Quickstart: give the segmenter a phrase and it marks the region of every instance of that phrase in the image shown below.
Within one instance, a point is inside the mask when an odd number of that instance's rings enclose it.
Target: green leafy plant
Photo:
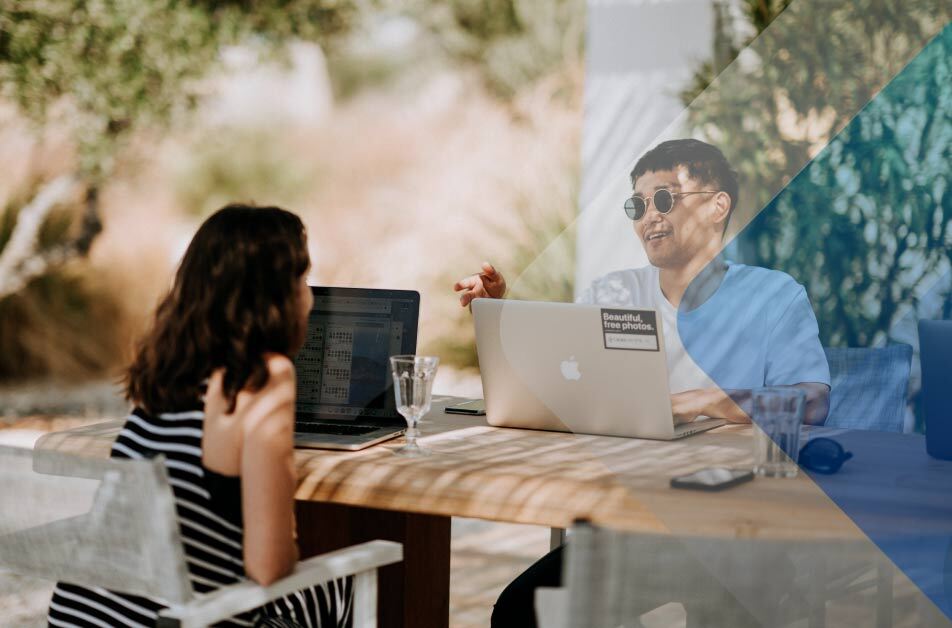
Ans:
[[[62,160],[70,170],[34,185],[23,185],[34,194],[15,199],[2,218],[6,236],[0,244],[0,318],[5,366],[0,367],[0,377],[97,370],[114,359],[116,310],[101,288],[94,288],[87,271],[74,267],[74,260],[84,257],[102,228],[99,205],[100,191],[114,174],[118,158],[137,134],[161,132],[179,122],[203,96],[203,79],[218,66],[223,47],[251,42],[279,57],[288,41],[299,39],[317,41],[329,49],[359,14],[357,1],[281,0],[276,2],[143,0],[18,0],[0,7],[0,97],[16,105],[20,116],[30,122],[41,139],[49,126],[68,137],[72,157]],[[250,165],[234,164],[208,176],[224,179],[191,187],[193,195],[206,196],[216,189],[233,189],[267,159]],[[294,187],[294,182],[279,179],[276,185],[286,192]],[[264,170],[276,176],[279,167]]]
[[[406,6],[436,38],[442,48],[452,58],[479,69],[489,89],[501,98],[510,99],[528,84],[581,61],[584,41],[586,7],[584,0],[451,0],[440,4],[418,0]]]
[[[868,346],[886,343],[897,321],[916,306],[920,294],[952,269],[948,252],[952,243],[952,114],[948,105],[952,97],[952,27],[946,26],[952,14],[949,4],[929,1],[911,4],[865,1],[838,4],[829,15],[805,4],[752,0],[742,3],[747,36],[731,28],[720,4],[714,59],[701,65],[684,97],[691,129],[718,145],[741,175],[741,195],[736,224],[742,229],[730,247],[738,260],[786,271],[805,284],[816,311],[824,345]],[[739,61],[717,76],[749,45],[752,58]],[[930,44],[920,52],[920,46],[938,32]],[[770,33],[756,38],[770,24]]]

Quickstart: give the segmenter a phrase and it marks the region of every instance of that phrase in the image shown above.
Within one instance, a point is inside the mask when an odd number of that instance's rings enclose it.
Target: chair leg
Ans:
[[[825,628],[826,624],[826,607],[828,594],[827,589],[828,557],[825,555],[816,557],[815,562],[815,571],[810,581],[808,592],[809,607],[808,624],[809,628]]]
[[[826,624],[826,615],[825,600],[820,599],[817,603],[817,606],[811,609],[808,624],[809,628],[825,628]]]
[[[355,576],[354,589],[353,628],[377,628],[377,569],[359,573]]]

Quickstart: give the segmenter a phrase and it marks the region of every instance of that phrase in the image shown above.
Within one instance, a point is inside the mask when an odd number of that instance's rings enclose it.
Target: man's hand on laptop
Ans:
[[[701,416],[724,419],[736,423],[750,423],[749,417],[737,403],[725,392],[717,388],[707,388],[690,390],[671,395],[672,411],[675,425],[691,422]]]
[[[466,307],[476,298],[502,298],[506,291],[506,283],[504,277],[488,262],[483,262],[480,272],[457,281],[452,288],[456,292],[462,291],[459,298],[461,306]]]
[[[703,414],[702,410],[706,403],[706,400],[709,396],[707,390],[701,389],[696,390],[689,390],[671,395],[672,412],[675,425],[692,422],[699,416]]]

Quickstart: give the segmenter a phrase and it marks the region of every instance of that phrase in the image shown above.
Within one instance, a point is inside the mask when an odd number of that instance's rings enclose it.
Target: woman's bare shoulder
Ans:
[[[265,363],[269,376],[269,384],[273,380],[277,383],[282,383],[289,379],[293,382],[295,372],[293,363],[287,356],[277,353],[269,353],[264,356]]]
[[[265,363],[268,373],[268,380],[259,390],[244,390],[239,394],[236,413],[241,415],[246,438],[259,439],[284,438],[284,432],[293,431],[295,391],[295,377],[293,364],[288,357],[280,354],[266,354]]]
[[[295,374],[293,362],[286,356],[277,353],[264,355],[265,366],[267,370],[267,379],[261,387],[253,388],[247,385],[238,392],[234,410],[229,416],[243,419],[269,413],[279,406],[293,404],[295,396]],[[206,394],[206,416],[224,414],[224,409],[227,405],[223,390],[224,368],[214,370],[209,379]]]

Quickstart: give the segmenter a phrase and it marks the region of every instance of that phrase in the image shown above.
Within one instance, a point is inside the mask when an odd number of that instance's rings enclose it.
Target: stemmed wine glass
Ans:
[[[417,425],[421,417],[430,410],[432,385],[439,363],[439,357],[408,355],[398,355],[390,357],[394,387],[397,411],[407,420],[406,445],[394,451],[396,455],[407,457],[424,457],[430,455],[431,451],[420,446],[417,442],[418,432]]]

